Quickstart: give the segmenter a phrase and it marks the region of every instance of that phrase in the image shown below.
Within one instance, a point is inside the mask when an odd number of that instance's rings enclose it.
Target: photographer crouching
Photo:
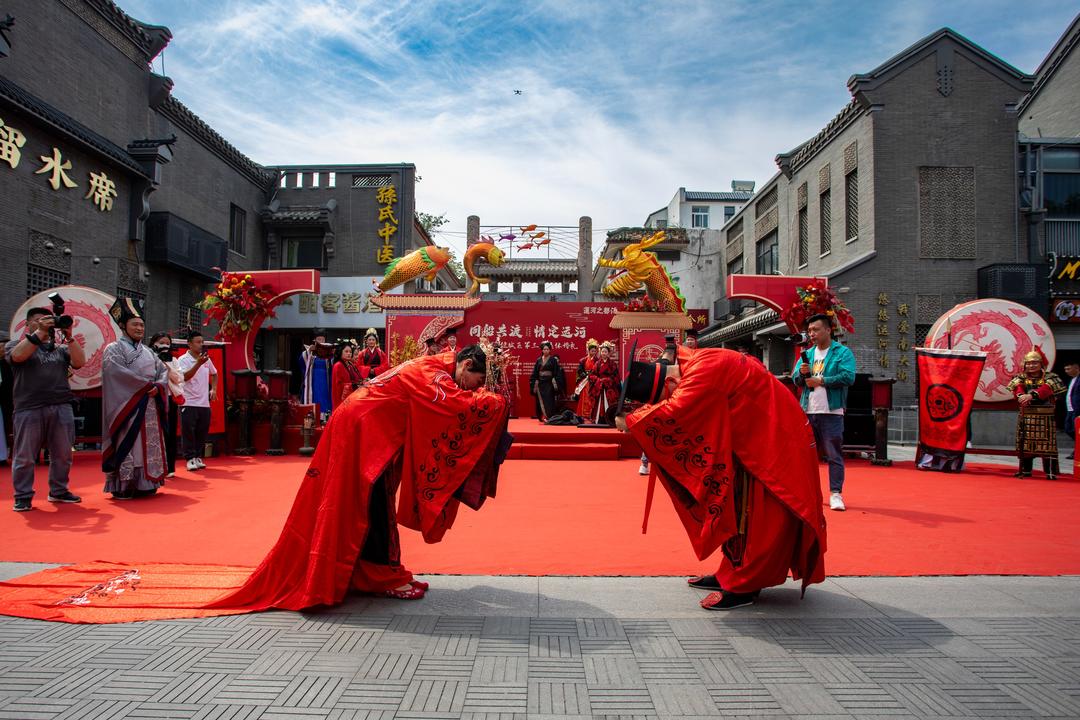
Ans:
[[[63,314],[63,301],[50,295],[54,309],[32,308],[27,312],[26,334],[22,339],[9,341],[4,349],[13,371],[13,416],[14,452],[12,462],[12,477],[14,488],[14,511],[21,512],[33,510],[35,461],[43,446],[49,452],[49,503],[78,503],[82,500],[69,490],[69,474],[72,462],[72,447],[75,441],[75,427],[72,403],[74,398],[68,382],[69,368],[77,370],[85,364],[85,353],[80,343],[72,339],[72,318]]]

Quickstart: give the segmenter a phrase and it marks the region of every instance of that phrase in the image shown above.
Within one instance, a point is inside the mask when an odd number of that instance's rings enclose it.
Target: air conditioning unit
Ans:
[[[1049,265],[1042,263],[998,263],[979,268],[977,272],[977,290],[979,298],[998,298],[1012,301],[1027,306],[1045,317],[1049,310]]]

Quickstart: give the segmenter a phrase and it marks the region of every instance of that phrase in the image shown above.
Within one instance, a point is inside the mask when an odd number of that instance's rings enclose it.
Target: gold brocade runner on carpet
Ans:
[[[0,583],[0,613],[36,619],[76,623],[110,623],[237,614],[249,611],[237,608],[207,609],[212,602],[242,585],[254,569],[247,567],[158,563],[124,564],[96,561],[79,565],[54,568]]]

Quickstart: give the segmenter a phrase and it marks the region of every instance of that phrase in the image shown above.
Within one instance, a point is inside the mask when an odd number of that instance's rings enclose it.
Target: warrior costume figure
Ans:
[[[1011,380],[1007,387],[1017,399],[1019,406],[1016,435],[1016,449],[1019,460],[1019,467],[1015,477],[1031,477],[1034,457],[1043,458],[1043,469],[1048,479],[1055,479],[1059,473],[1055,408],[1056,398],[1066,392],[1066,387],[1058,375],[1047,371],[1048,359],[1037,345],[1024,356],[1024,372]]]

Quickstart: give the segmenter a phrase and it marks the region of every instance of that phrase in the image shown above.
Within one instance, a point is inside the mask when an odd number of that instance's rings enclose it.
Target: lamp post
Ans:
[[[873,409],[875,421],[875,456],[870,462],[875,465],[891,466],[892,462],[888,457],[888,416],[892,406],[893,385],[897,381],[893,378],[870,378],[871,390],[871,404]]]
[[[256,394],[256,373],[248,369],[232,370],[234,378],[235,399],[239,408],[239,428],[238,447],[233,450],[236,455],[253,455],[255,452],[252,441],[253,404]]]
[[[285,453],[283,446],[283,432],[288,402],[288,384],[291,373],[283,370],[270,370],[264,372],[269,390],[269,401],[271,405],[271,427],[269,447],[266,454],[273,456],[279,456]]]

